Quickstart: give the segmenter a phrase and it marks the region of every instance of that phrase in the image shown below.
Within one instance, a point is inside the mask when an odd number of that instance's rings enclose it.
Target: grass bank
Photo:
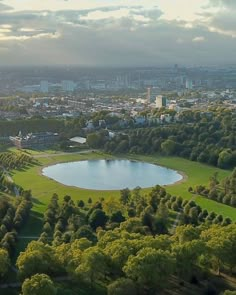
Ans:
[[[56,163],[97,159],[108,159],[123,158],[147,162],[165,166],[172,169],[183,172],[186,176],[186,179],[182,182],[169,186],[165,186],[166,190],[173,195],[180,196],[186,199],[190,199],[194,198],[199,205],[209,211],[213,211],[226,217],[229,217],[236,222],[236,209],[199,196],[193,195],[187,191],[190,186],[194,187],[200,184],[207,185],[210,177],[214,172],[218,172],[219,181],[220,180],[229,175],[230,171],[225,170],[180,158],[174,157],[170,157],[135,155],[123,155],[115,156],[98,152],[88,152],[90,153],[76,154],[46,154],[38,158],[38,165],[32,166],[26,169],[19,171],[13,171],[12,175],[15,182],[20,185],[25,189],[31,189],[34,200],[34,204],[33,211],[42,214],[45,210],[53,193],[57,193],[61,199],[65,195],[70,195],[75,201],[81,199],[86,202],[90,196],[95,201],[101,197],[107,198],[112,196],[117,197],[119,196],[119,191],[115,191],[101,190],[97,191],[71,187],[60,184],[55,181],[41,175],[41,171],[44,166],[52,165]],[[152,188],[142,190],[147,194]]]

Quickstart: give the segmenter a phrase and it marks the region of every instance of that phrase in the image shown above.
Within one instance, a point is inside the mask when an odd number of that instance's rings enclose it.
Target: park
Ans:
[[[12,171],[13,180],[25,189],[31,189],[34,202],[33,211],[40,215],[44,213],[51,197],[53,193],[57,193],[61,199],[66,195],[70,195],[74,201],[83,199],[86,203],[89,197],[95,201],[102,197],[104,198],[111,197],[119,197],[120,190],[93,190],[67,186],[59,183],[42,175],[42,171],[43,167],[50,166],[59,163],[72,162],[85,160],[114,159],[127,159],[154,164],[166,167],[178,171],[184,176],[182,180],[174,184],[165,187],[170,194],[181,197],[188,200],[193,199],[199,205],[210,212],[213,211],[226,217],[236,220],[235,209],[231,207],[208,199],[198,195],[193,194],[188,191],[188,187],[194,187],[199,184],[203,185],[207,185],[211,176],[217,171],[219,180],[221,180],[229,175],[231,171],[222,169],[176,157],[171,157],[156,155],[133,155],[129,154],[121,155],[112,155],[98,151],[94,152],[86,152],[70,154],[68,153],[58,153],[50,151],[51,152],[32,152],[33,157],[37,160],[37,164],[25,169]],[[150,192],[151,188],[142,189],[144,194]]]

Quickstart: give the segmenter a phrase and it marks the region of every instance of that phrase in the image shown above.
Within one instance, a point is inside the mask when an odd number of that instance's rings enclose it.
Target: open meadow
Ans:
[[[218,168],[176,157],[167,157],[152,155],[153,156],[135,155],[122,155],[116,156],[99,152],[88,152],[86,153],[62,154],[48,153],[33,153],[38,162],[38,164],[19,171],[13,171],[12,175],[15,182],[20,185],[25,189],[31,189],[34,201],[33,211],[38,214],[43,214],[53,193],[57,193],[61,199],[66,195],[70,195],[74,201],[82,199],[86,202],[91,197],[93,201],[95,201],[100,198],[115,197],[119,197],[120,191],[98,190],[92,190],[66,186],[44,176],[41,173],[42,168],[56,163],[100,159],[114,159],[118,158],[135,160],[139,161],[143,161],[167,167],[179,171],[184,175],[184,179],[180,182],[169,186],[165,186],[166,190],[173,195],[181,196],[185,199],[194,199],[202,208],[206,209],[210,212],[213,211],[224,216],[236,221],[235,209],[231,207],[188,192],[189,186],[194,187],[199,184],[203,185],[207,185],[211,176],[217,171],[219,180],[223,179],[230,174],[230,171],[219,169]],[[151,188],[143,189],[143,193],[147,193],[152,189]]]

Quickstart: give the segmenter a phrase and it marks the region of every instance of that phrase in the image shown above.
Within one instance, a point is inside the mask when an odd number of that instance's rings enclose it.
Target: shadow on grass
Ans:
[[[45,205],[45,203],[43,203],[39,200],[38,199],[33,197],[32,200],[34,204],[41,205]],[[36,212],[35,211],[35,213],[36,213]]]

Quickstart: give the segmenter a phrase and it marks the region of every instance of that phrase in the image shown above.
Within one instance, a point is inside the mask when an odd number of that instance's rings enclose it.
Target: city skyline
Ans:
[[[100,66],[149,66],[170,65],[176,63],[189,66],[236,64],[236,59],[234,52],[236,45],[236,33],[235,24],[236,2],[231,0],[191,0],[191,6],[187,0],[160,0],[156,1],[148,0],[127,1],[119,0],[110,1],[100,0],[83,1],[69,0],[34,1],[30,0],[0,0],[0,65],[59,65]]]

